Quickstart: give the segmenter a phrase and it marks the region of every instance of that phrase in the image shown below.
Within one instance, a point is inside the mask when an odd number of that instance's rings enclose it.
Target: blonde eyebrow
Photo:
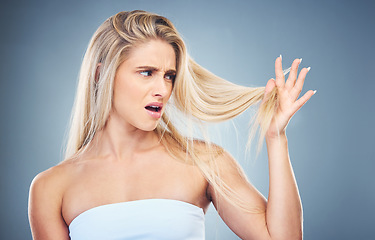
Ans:
[[[136,68],[139,69],[148,69],[154,71],[159,71],[160,69],[156,67],[150,66],[140,66]],[[168,70],[167,69],[166,73],[172,73],[176,74],[176,70],[172,69]]]

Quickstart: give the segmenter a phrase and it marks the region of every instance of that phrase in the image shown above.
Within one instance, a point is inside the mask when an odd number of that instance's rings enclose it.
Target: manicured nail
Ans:
[[[280,53],[280,57],[282,61],[282,55]]]
[[[308,67],[307,70],[310,71],[311,67]]]
[[[315,94],[317,91],[318,90],[314,90],[313,93]]]
[[[302,58],[299,59],[300,63],[302,62]]]

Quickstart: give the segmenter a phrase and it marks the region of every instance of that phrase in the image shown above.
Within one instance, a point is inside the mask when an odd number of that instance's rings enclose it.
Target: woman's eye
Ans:
[[[139,73],[142,75],[145,76],[151,76],[152,75],[152,71],[143,71]]]
[[[175,74],[168,74],[170,75],[166,75],[165,78],[169,80],[174,81],[176,76]]]

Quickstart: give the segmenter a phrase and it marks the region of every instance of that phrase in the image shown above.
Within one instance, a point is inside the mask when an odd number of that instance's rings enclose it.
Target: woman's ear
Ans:
[[[97,83],[99,79],[100,75],[101,65],[103,63],[98,63],[97,66],[95,76],[95,82]]]

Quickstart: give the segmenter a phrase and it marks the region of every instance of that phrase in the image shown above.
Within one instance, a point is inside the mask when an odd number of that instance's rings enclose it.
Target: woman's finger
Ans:
[[[275,62],[275,71],[276,81],[275,79],[276,85],[279,89],[280,88],[284,87],[285,83],[285,78],[282,67],[282,58],[280,54],[280,57],[277,58]]]
[[[306,76],[310,69],[310,67],[306,68],[304,68],[301,70],[297,80],[294,86],[292,93],[295,97],[295,99],[297,99],[302,90]]]
[[[275,80],[271,78],[267,83],[265,87],[265,91],[264,96],[262,102],[262,103],[267,99],[268,95],[269,94],[270,94],[275,86],[276,86],[275,81]]]
[[[301,64],[302,58],[299,59],[295,59],[292,64],[290,73],[289,74],[288,78],[285,85],[287,87],[285,88],[291,89],[295,84],[297,77],[298,69],[300,62]]]
[[[310,90],[307,92],[300,98],[295,102],[295,109],[293,114],[299,110],[316,92],[316,89],[315,91],[311,90]]]

